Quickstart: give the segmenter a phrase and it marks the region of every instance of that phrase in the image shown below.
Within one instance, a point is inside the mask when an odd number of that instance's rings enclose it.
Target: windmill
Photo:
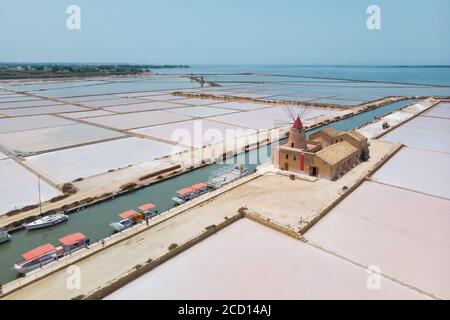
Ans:
[[[302,112],[299,112],[295,110],[292,110],[290,106],[287,106],[283,108],[283,110],[287,115],[290,120],[289,121],[285,119],[281,120],[277,120],[277,118],[274,122],[276,128],[282,127],[291,126],[296,122],[297,118],[303,119],[302,118],[307,110],[307,109],[308,108],[304,107]]]

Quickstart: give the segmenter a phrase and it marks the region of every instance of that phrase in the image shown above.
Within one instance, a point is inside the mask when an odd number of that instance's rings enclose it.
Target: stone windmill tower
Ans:
[[[298,149],[305,149],[307,148],[307,144],[305,131],[303,125],[301,121],[300,116],[297,116],[294,123],[291,128],[290,131],[288,140],[287,147]]]

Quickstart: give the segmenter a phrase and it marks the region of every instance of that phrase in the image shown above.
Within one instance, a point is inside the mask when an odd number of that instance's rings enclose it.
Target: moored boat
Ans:
[[[123,219],[117,222],[112,222],[110,225],[112,228],[119,232],[131,227],[144,219],[144,214],[137,212],[133,210],[129,210],[119,214],[119,217]]]
[[[44,228],[56,225],[65,221],[68,219],[68,215],[61,213],[55,213],[57,214],[52,214],[48,215],[36,220],[29,223],[24,224],[24,226],[27,230],[31,230]]]
[[[89,243],[89,239],[83,234],[78,232],[63,237],[59,239],[60,246],[56,247],[51,244],[46,244],[38,247],[27,252],[22,255],[23,260],[14,265],[14,269],[20,273],[25,274],[54,261],[61,257],[65,256],[85,247]]]
[[[9,241],[9,240],[11,236],[5,229],[1,228],[0,229],[0,243],[3,243]]]
[[[179,205],[182,204],[199,196],[207,192],[208,190],[208,185],[205,183],[198,183],[196,184],[186,188],[181,189],[176,192],[177,196],[171,199]]]
[[[148,204],[144,204],[138,207],[139,213],[140,211],[143,215],[144,213],[145,218],[150,218],[158,214],[158,210],[157,210],[155,205],[151,203],[146,203]]]
[[[249,172],[247,168],[243,165],[235,165],[231,170],[227,168],[226,169],[226,170],[215,172],[217,173],[213,174],[208,183],[208,186],[214,189],[217,189],[223,186],[239,179],[249,174]]]
[[[72,234],[71,234],[61,238],[57,241],[59,241],[61,245],[57,248],[58,254],[60,256],[64,256],[72,253],[86,246],[86,244],[89,244],[89,239],[83,234],[79,232],[76,233]]]
[[[56,260],[58,256],[56,248],[51,244],[45,244],[22,254],[23,260],[18,263],[14,265],[14,269],[19,273],[24,274],[43,266],[44,265],[52,262]]]

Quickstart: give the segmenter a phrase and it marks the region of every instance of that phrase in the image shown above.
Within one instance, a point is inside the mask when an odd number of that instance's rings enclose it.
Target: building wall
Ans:
[[[294,172],[299,172],[310,175],[315,175],[322,178],[327,178],[333,180],[337,179],[349,171],[360,162],[362,149],[367,148],[367,140],[359,140],[346,133],[343,133],[335,137],[331,137],[327,134],[321,131],[311,134],[311,139],[317,138],[321,138],[330,145],[338,142],[345,141],[358,149],[351,155],[341,160],[337,163],[332,165],[316,156],[315,152],[306,152],[302,150],[283,149],[282,145],[278,150],[277,148],[273,157],[275,166],[283,170],[288,170]],[[289,148],[291,146],[287,144],[283,146]],[[302,161],[303,163],[303,171],[302,168]]]
[[[301,151],[285,150],[281,149],[277,149],[278,155],[274,158],[278,159],[278,163],[273,162],[279,169],[286,170],[286,162],[288,165],[288,170],[294,172],[302,172],[306,174],[310,174],[310,171],[313,166],[315,166],[315,154]],[[303,160],[303,166],[301,165]],[[288,156],[286,159],[286,154]]]
[[[306,153],[304,154],[305,158],[305,168],[304,170],[306,174],[312,174],[312,167],[316,166],[315,162],[315,158],[316,158],[315,154],[311,153]]]
[[[356,151],[358,152],[355,152],[350,156],[344,159],[343,159],[336,164],[332,166],[332,170],[331,179],[337,179],[345,174],[353,168],[359,163],[360,155],[360,150]]]
[[[279,149],[279,168],[283,170],[287,169],[286,168],[286,164],[288,164],[288,170],[291,171],[296,172],[300,172],[300,164],[302,152],[296,152],[288,150]]]
[[[321,159],[318,157],[314,157],[316,158],[315,161],[316,166],[318,169],[318,177],[324,178],[328,178],[333,179],[333,173],[332,166],[325,162]]]
[[[345,135],[342,135],[343,141],[345,141],[349,143],[353,146],[359,149],[365,148],[367,145],[367,140],[360,141],[347,134],[343,134]]]
[[[273,163],[282,170],[286,170],[286,164],[288,164],[287,170],[294,172],[301,172],[309,175],[313,175],[313,167],[316,167],[316,176],[323,178],[336,179],[343,175],[359,163],[360,155],[361,151],[359,150],[346,158],[333,165],[331,165],[321,159],[312,153],[307,153],[299,151],[277,149],[278,155],[274,155],[274,159],[279,161]],[[303,155],[303,170],[301,170],[301,165],[302,157]]]

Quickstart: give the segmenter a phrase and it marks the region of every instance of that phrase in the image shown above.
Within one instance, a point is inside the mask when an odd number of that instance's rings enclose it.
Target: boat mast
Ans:
[[[42,206],[41,195],[40,182],[40,178],[38,175],[38,185],[39,199],[39,203],[40,215],[42,215]]]

